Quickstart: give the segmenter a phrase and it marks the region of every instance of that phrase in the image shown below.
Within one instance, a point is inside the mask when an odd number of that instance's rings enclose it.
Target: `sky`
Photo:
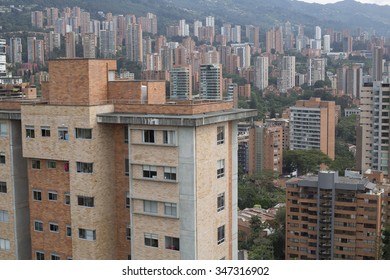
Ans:
[[[359,2],[364,3],[368,3],[380,5],[390,5],[390,0],[356,0]],[[299,0],[297,1],[302,1],[312,3],[316,3],[323,4],[339,2],[341,0]]]

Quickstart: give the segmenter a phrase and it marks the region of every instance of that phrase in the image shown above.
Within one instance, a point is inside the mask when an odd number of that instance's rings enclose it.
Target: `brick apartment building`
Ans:
[[[237,259],[237,120],[257,115],[253,110],[233,109],[233,103],[220,100],[191,100],[166,103],[165,82],[115,80],[116,60],[77,59],[49,60],[49,82],[42,83],[42,98],[38,100],[0,101],[0,138],[2,162],[0,166],[0,210],[6,222],[0,221],[0,259],[232,259]]]

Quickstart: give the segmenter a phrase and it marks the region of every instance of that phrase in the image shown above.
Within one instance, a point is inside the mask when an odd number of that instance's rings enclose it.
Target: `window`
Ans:
[[[0,239],[0,251],[9,251],[10,249],[10,241],[5,239]]]
[[[43,222],[41,221],[36,220],[35,222],[34,220],[34,230],[36,231],[43,232]]]
[[[1,182],[0,180],[0,193],[7,193],[7,186],[6,182]]]
[[[129,176],[129,159],[125,159],[124,164],[124,170],[125,176]]]
[[[129,141],[129,135],[128,126],[125,126],[124,129],[124,143],[128,143]]]
[[[1,152],[0,155],[0,164],[5,164],[6,162],[6,160],[5,153]]]
[[[1,122],[0,123],[0,136],[7,136],[8,134],[8,127],[7,123]]]
[[[93,163],[77,162],[77,172],[80,173],[93,173]]]
[[[78,196],[78,205],[81,206],[90,207],[94,207],[94,197]]]
[[[165,239],[165,247],[166,249],[175,250],[179,251],[180,249],[179,238],[172,237],[166,236]]]
[[[60,260],[60,256],[56,254],[51,254],[51,260]]]
[[[66,205],[70,205],[70,193],[66,192],[64,194],[64,202]]]
[[[91,230],[79,228],[79,238],[82,239],[88,240],[93,241],[91,240],[96,240],[96,230]]]
[[[69,162],[65,162],[64,165],[64,172],[69,172]]]
[[[177,204],[175,203],[164,203],[164,214],[168,216],[175,217],[177,217]]]
[[[33,190],[33,200],[37,201],[41,201],[42,199],[42,195],[40,190]]]
[[[69,138],[68,132],[68,128],[66,127],[59,127],[58,130],[58,136],[59,140],[63,140],[67,141]]]
[[[144,242],[145,246],[156,247],[158,247],[158,235],[149,233],[145,233],[144,236]]]
[[[218,228],[217,243],[218,244],[220,244],[224,242],[225,240],[225,227],[224,225],[219,227]]]
[[[47,168],[50,169],[55,169],[56,167],[56,161],[48,160],[47,163]]]
[[[225,128],[224,126],[221,126],[217,127],[217,142],[218,146],[219,144],[223,144],[224,142],[224,134]]]
[[[76,139],[92,139],[92,129],[82,128],[76,128]]]
[[[224,176],[224,172],[225,162],[223,158],[222,160],[218,160],[217,163],[217,178],[220,178]]]
[[[146,143],[155,143],[155,130],[143,130],[143,142]]]
[[[223,210],[225,207],[225,193],[222,193],[218,195],[217,200],[217,210],[218,212]]]
[[[66,235],[67,237],[71,237],[72,235],[72,230],[70,225],[66,225]]]
[[[36,254],[36,260],[45,260],[45,254],[43,252],[37,251]]]
[[[9,211],[4,210],[0,210],[0,222],[4,222],[5,223],[9,221],[8,212]]]
[[[48,194],[48,200],[51,201],[56,201],[58,198],[57,192],[53,191],[49,191]]]
[[[126,238],[127,240],[131,240],[131,228],[129,224],[127,224],[126,231]]]
[[[153,178],[153,179],[157,178],[157,170],[156,166],[147,165],[143,165],[143,177],[146,178]]]
[[[130,208],[130,196],[129,192],[126,192],[125,203],[126,208]]]
[[[176,131],[168,131],[164,130],[163,133],[163,143],[169,145],[175,145],[176,143]]]
[[[164,167],[164,179],[169,180],[176,180],[176,168],[174,167]]]
[[[44,137],[50,137],[50,127],[44,126],[42,126],[41,129],[41,136]]]
[[[59,229],[58,224],[54,223],[49,223],[49,231],[52,232],[59,232]]]
[[[157,202],[155,201],[145,200],[143,201],[144,207],[144,212],[147,213],[157,213]]]
[[[35,138],[35,131],[34,126],[26,126],[26,138]]]
[[[41,168],[40,165],[40,160],[34,160],[33,158],[32,163],[32,169],[40,169]]]

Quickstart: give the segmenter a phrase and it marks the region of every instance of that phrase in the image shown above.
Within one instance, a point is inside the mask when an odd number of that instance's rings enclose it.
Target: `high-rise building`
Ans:
[[[363,77],[363,70],[360,64],[352,64],[350,65],[345,65],[338,69],[337,70],[337,89],[338,93],[346,94],[354,98],[359,98],[362,85]]]
[[[41,11],[35,11],[31,12],[31,23],[33,27],[42,28],[43,28],[43,12]]]
[[[321,43],[322,43],[321,40],[322,36],[321,35],[321,28],[318,26],[316,26],[315,29],[315,47],[313,48],[317,49],[321,49],[322,48]]]
[[[231,30],[232,34],[231,37],[231,41],[237,43],[241,43],[241,26],[239,25],[235,25]]]
[[[0,77],[3,77],[7,75],[6,62],[6,40],[4,39],[0,39]]]
[[[61,34],[53,31],[51,31],[49,32],[48,41],[48,46],[49,52],[53,52],[54,48],[60,49],[61,47]]]
[[[215,35],[215,17],[211,16],[207,16],[206,18],[206,22],[205,26],[207,27],[211,27],[211,32],[213,38]]]
[[[287,150],[289,149],[290,141],[290,134],[289,123],[289,119],[279,118],[275,118],[271,119],[266,119],[265,122],[266,127],[268,127],[277,126],[282,128],[282,146],[283,150]]]
[[[99,43],[100,57],[103,58],[114,58],[116,55],[116,47],[115,36],[115,32],[110,30],[100,30]]]
[[[246,36],[248,39],[250,44],[253,44],[253,46],[255,49],[256,51],[259,47],[259,38],[260,28],[257,26],[249,25],[251,26],[246,26]]]
[[[94,33],[85,33],[82,38],[83,52],[83,57],[86,58],[96,58],[96,38]]]
[[[323,38],[323,50],[325,53],[329,53],[331,51],[330,44],[330,35],[324,35]]]
[[[165,82],[129,81],[115,80],[116,60],[61,59],[49,61],[50,80],[42,88],[43,102],[23,103],[19,109],[10,113],[7,101],[1,101],[0,135],[4,149],[0,195],[5,204],[0,204],[1,218],[10,222],[2,224],[0,259],[30,258],[42,260],[89,259],[181,259],[185,260],[204,259],[237,259],[237,176],[237,120],[257,115],[255,110],[233,109],[232,102],[195,103],[182,101],[179,105],[166,102]]]
[[[372,77],[373,81],[382,81],[383,77],[383,56],[384,52],[382,47],[374,47],[373,53],[372,66]]]
[[[127,28],[126,35],[126,47],[127,57],[130,61],[134,61],[140,63],[144,62],[143,61],[142,33],[142,29],[140,25],[138,24],[129,24]]]
[[[59,12],[58,8],[50,7],[52,8],[46,8],[46,25],[49,27],[54,27],[57,21],[59,14]]]
[[[231,37],[232,33],[232,29],[231,25],[232,24],[226,23],[221,27],[221,35],[222,35],[226,37],[226,42],[228,42],[232,41]]]
[[[281,92],[287,92],[287,91],[295,86],[295,56],[283,56],[281,63],[281,69],[280,76],[278,80],[278,88],[279,88]]]
[[[197,37],[199,36],[199,28],[202,27],[202,22],[198,20],[195,20],[194,23],[194,36]]]
[[[65,42],[66,58],[75,58],[76,56],[76,33],[74,32],[67,32],[65,38]]]
[[[343,52],[348,53],[348,54],[352,52],[353,48],[353,43],[352,36],[345,36],[344,38],[343,36],[342,44],[343,48]]]
[[[282,155],[283,151],[282,146],[282,128],[277,126],[267,127],[263,125],[259,126],[255,125],[249,129],[249,139],[248,143],[249,153],[249,166],[248,173],[253,174],[260,173],[264,171],[269,170],[277,173],[282,175]]]
[[[354,260],[368,260],[381,259],[381,231],[383,224],[382,204],[384,200],[384,193],[366,179],[345,177],[339,177],[337,172],[328,171],[326,172],[319,172],[318,176],[308,176],[290,179],[287,183],[286,190],[286,259],[339,260],[343,259]]]
[[[205,99],[222,99],[222,66],[219,64],[205,64],[200,66],[200,98]]]
[[[10,63],[13,64],[17,63],[21,64],[22,62],[22,52],[23,48],[22,47],[22,43],[21,38],[17,37],[13,37],[11,38],[10,39]]]
[[[187,99],[191,100],[192,98],[192,74],[191,67],[189,66],[181,66],[179,67],[173,67],[171,71],[170,72],[170,99]]]
[[[327,60],[324,58],[310,58],[309,61],[309,66],[308,85],[310,86],[314,85],[317,81],[325,81],[326,77],[325,74],[326,76],[325,68]]]
[[[267,56],[259,56],[255,58],[254,68],[255,74],[255,80],[254,85],[260,90],[264,90],[267,86],[268,88],[268,74],[269,60]]]
[[[44,54],[45,49],[43,40],[37,40],[36,37],[27,37],[27,49],[28,63],[36,63],[45,64],[45,58]]]
[[[296,105],[290,108],[290,119],[289,123],[290,129],[290,150],[300,150],[315,149],[320,150],[330,158],[335,159],[335,129],[336,125],[335,106],[335,101],[323,101],[319,98],[312,98],[309,100],[300,100],[296,101]]]
[[[249,44],[247,43],[243,43],[245,44],[231,44],[232,49],[234,54],[238,56],[240,61],[240,67],[245,68],[246,68],[250,67],[251,59],[251,48]]]
[[[269,53],[275,52],[276,53],[282,54],[284,53],[283,44],[283,36],[282,27],[278,27],[278,28],[273,27],[273,28],[267,31],[266,36],[266,52]]]

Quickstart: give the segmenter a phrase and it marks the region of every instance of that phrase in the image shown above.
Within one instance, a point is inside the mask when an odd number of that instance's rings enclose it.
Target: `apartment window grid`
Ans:
[[[40,160],[35,160],[34,158],[31,162],[32,166],[32,169],[36,169],[37,170],[41,169],[41,165],[40,162],[41,164]]]
[[[96,240],[96,230],[91,230],[79,228],[79,238],[82,239],[92,241]]]
[[[9,251],[10,249],[10,240],[0,238],[0,251]]]
[[[78,196],[78,206],[90,207],[94,207],[94,197]]]
[[[170,145],[176,145],[176,131],[166,130],[164,130],[163,133],[163,144]]]
[[[155,143],[155,130],[143,130],[143,142],[146,143]]]
[[[70,193],[69,192],[65,192],[64,195],[64,204],[66,205],[70,205]]]
[[[221,211],[225,209],[225,193],[220,193],[222,194],[218,194],[217,201],[217,212]]]
[[[58,197],[58,196],[57,192],[53,191],[49,191],[48,194],[48,200],[51,201],[57,201]]]
[[[127,224],[126,229],[126,240],[131,240],[131,229],[130,224]]]
[[[75,129],[76,139],[85,139],[89,140],[92,139],[92,129],[86,128],[77,128]]]
[[[0,210],[0,222],[7,223],[9,220],[9,215],[7,210]]]
[[[217,178],[219,178],[224,177],[225,161],[226,160],[222,159],[217,161]]]
[[[158,210],[158,205],[156,201],[144,200],[143,203],[144,208],[144,212],[147,213],[157,214]]]
[[[4,152],[0,152],[0,164],[5,164],[6,162],[6,157]]]
[[[42,126],[41,129],[41,136],[44,137],[50,137],[50,127],[46,126]]]
[[[59,140],[63,140],[65,141],[69,140],[68,128],[66,127],[58,127],[58,138]]]
[[[143,177],[145,178],[149,178],[156,179],[157,177],[157,167],[155,166],[147,165],[143,165]]]
[[[25,128],[26,134],[26,138],[35,138],[35,131],[34,126],[26,126]]]
[[[164,167],[164,179],[167,180],[176,180],[176,167]]]
[[[130,208],[130,193],[127,191],[125,194],[125,206],[126,208]]]
[[[177,217],[177,204],[175,203],[164,203],[164,214],[167,216],[173,217]]]
[[[217,129],[217,143],[218,145],[223,144],[224,144],[225,136],[224,138],[225,134],[225,127],[223,126],[218,126]]]
[[[34,223],[34,231],[43,232],[43,222],[38,220],[35,220]]]
[[[59,227],[57,223],[49,223],[49,231],[52,232],[59,232]]]
[[[218,245],[224,242],[225,240],[225,225],[221,225],[223,226],[218,227],[217,232],[217,243]]]
[[[0,123],[0,136],[3,137],[8,136],[8,127],[7,123],[1,122]]]
[[[47,168],[50,169],[55,169],[56,167],[56,161],[50,160],[48,160],[47,163]]]
[[[179,251],[180,249],[180,242],[179,238],[167,236],[165,236],[165,247],[166,249]]]
[[[81,162],[76,162],[76,169],[77,173],[93,173],[93,163]]]
[[[42,201],[42,192],[39,190],[34,190],[32,191],[33,195],[33,200],[38,201]]]
[[[40,251],[36,251],[35,256],[36,256],[36,260],[45,260],[45,256],[44,252]]]
[[[145,233],[144,236],[144,242],[145,246],[154,247],[158,247],[158,235],[156,234],[149,233]]]
[[[0,193],[7,193],[7,186],[6,182],[0,181]]]

